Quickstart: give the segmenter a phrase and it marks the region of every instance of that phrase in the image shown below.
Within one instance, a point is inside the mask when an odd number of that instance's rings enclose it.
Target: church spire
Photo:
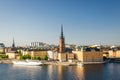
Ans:
[[[65,40],[63,34],[63,25],[61,25],[61,32],[59,45],[59,51],[60,53],[64,53],[65,51]]]
[[[63,25],[61,25],[61,38],[63,38]]]
[[[12,46],[14,49],[15,45],[14,39],[13,37],[13,42]]]

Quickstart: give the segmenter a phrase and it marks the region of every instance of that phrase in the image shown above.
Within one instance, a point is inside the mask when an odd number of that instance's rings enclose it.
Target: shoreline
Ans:
[[[75,62],[65,62],[53,61],[43,61],[43,65],[67,65],[65,66],[73,65],[77,65],[77,63]],[[1,64],[13,64],[11,59],[4,59],[2,60],[1,58],[0,63]],[[102,64],[110,62],[108,61],[105,61],[101,62],[84,62],[81,64]]]

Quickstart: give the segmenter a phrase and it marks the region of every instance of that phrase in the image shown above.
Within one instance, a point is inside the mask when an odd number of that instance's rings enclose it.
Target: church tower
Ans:
[[[59,44],[59,51],[60,53],[64,53],[65,51],[65,40],[63,34],[63,25],[61,25],[61,32]]]

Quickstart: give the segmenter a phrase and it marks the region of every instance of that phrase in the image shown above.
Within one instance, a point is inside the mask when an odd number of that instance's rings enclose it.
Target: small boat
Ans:
[[[13,64],[17,65],[21,65],[32,66],[38,66],[43,64],[41,61],[37,60],[29,60],[19,61],[13,60],[13,62],[12,60]]]

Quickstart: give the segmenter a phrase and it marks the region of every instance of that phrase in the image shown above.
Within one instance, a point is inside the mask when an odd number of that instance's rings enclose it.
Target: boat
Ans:
[[[38,66],[43,64],[41,61],[37,60],[28,60],[20,61],[14,60],[12,61],[14,65],[20,65],[33,66]]]

